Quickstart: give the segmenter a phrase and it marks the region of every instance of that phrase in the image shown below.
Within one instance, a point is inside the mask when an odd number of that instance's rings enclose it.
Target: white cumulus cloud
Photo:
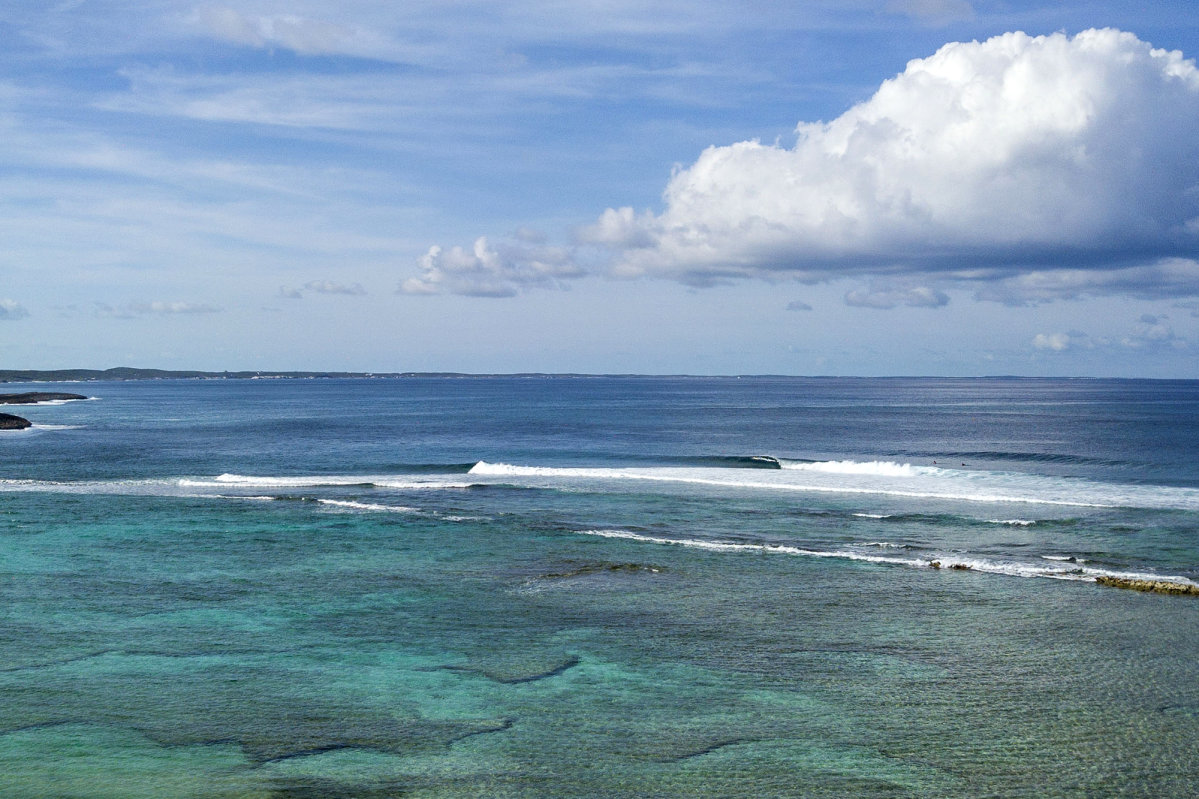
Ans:
[[[664,276],[700,286],[736,277],[792,276],[812,281],[851,275],[923,274],[947,281],[996,284],[988,299],[1051,299],[1089,293],[1151,294],[1163,276],[1190,295],[1199,291],[1199,87],[1199,70],[1179,53],[1156,49],[1129,33],[1108,29],[1035,37],[1013,32],[981,42],[951,43],[882,84],[874,96],[831,121],[799,125],[794,147],[747,141],[706,149],[693,165],[677,170],[664,191],[664,211],[638,214],[629,208],[609,209],[580,238],[614,248],[618,274]],[[852,295],[863,304],[938,304],[936,290],[923,302]]]
[[[1061,352],[1070,349],[1076,336],[1068,333],[1056,333],[1046,334],[1042,333],[1035,336],[1032,343],[1034,348],[1040,350],[1047,350],[1057,352]]]
[[[1120,340],[1124,346],[1137,350],[1160,349],[1167,349],[1184,350],[1190,347],[1190,342],[1178,336],[1164,315],[1144,314],[1139,319],[1131,333]]]
[[[438,294],[445,293],[483,297],[508,297],[527,287],[562,287],[566,280],[583,276],[584,270],[575,263],[573,253],[565,248],[509,240],[492,246],[485,237],[479,237],[469,251],[458,246],[445,251],[439,246],[431,247],[420,260],[421,276],[402,281],[398,292],[409,294]]]

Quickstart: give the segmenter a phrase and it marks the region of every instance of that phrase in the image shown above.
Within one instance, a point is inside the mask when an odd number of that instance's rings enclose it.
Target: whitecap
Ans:
[[[180,486],[210,488],[244,487],[249,488],[300,488],[360,486],[371,486],[399,490],[469,489],[473,484],[456,480],[452,481],[434,479],[420,480],[402,479],[385,476],[355,475],[265,476],[255,476],[225,473],[209,479],[183,478],[178,481]]]
[[[419,512],[419,509],[406,506],[398,506],[342,500],[326,499],[316,499],[319,504],[350,510],[356,510],[386,512],[393,512],[410,513]]]
[[[715,467],[635,467],[613,468],[537,466],[479,461],[469,472],[472,477],[494,478],[556,488],[576,486],[581,482],[645,481],[735,489],[878,496],[994,504],[1022,503],[1054,506],[1104,508],[1129,507],[1199,510],[1199,490],[1193,488],[1105,483],[1083,479],[1014,472],[966,472],[879,461],[865,464],[849,461],[833,461],[813,465],[820,468],[787,468],[779,470],[750,470]],[[993,523],[1018,524],[1031,520],[995,518]],[[822,468],[835,463],[837,468]]]
[[[714,540],[652,536],[620,529],[594,529],[576,531],[581,534],[616,539],[630,540],[644,543],[685,547],[717,552],[754,552],[820,558],[829,558],[937,570],[960,570],[995,575],[1025,578],[1043,578],[1074,581],[1093,581],[1102,576],[1131,580],[1146,580],[1171,582],[1183,585],[1197,585],[1193,580],[1180,576],[1161,575],[1147,572],[1127,572],[1085,567],[1072,563],[1067,566],[1053,566],[1017,561],[1003,561],[960,554],[951,554],[920,559],[880,555],[870,555],[846,549],[818,550],[788,545],[743,543]]]
[[[892,477],[913,477],[925,474],[934,474],[943,470],[932,467],[921,467],[913,466],[909,463],[901,463],[890,461],[872,461],[864,462],[849,460],[814,462],[780,460],[781,468],[786,470],[818,472],[832,474],[870,475]]]

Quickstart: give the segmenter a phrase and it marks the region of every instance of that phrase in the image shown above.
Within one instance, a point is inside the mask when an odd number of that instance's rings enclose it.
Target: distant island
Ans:
[[[55,402],[75,400],[85,400],[89,398],[80,394],[56,392],[24,392],[18,393],[0,394],[0,405],[11,404],[18,405],[35,404],[45,402]],[[29,420],[12,414],[0,413],[0,430],[21,430],[30,428],[32,424]]]
[[[693,377],[688,375],[587,374],[581,373],[509,373],[411,372],[392,373],[372,372],[250,371],[227,371],[219,372],[188,370],[171,370],[118,367],[105,370],[84,369],[36,370],[0,370],[0,383],[71,382],[185,379],[210,380],[237,379],[263,380],[270,379],[392,379],[415,378],[487,378],[491,377],[520,378],[672,377],[678,378]]]
[[[73,393],[53,392],[24,392],[20,393],[0,394],[0,404],[35,404],[43,402],[54,402],[74,400],[87,400],[87,396]]]
[[[118,367],[104,370],[87,369],[31,370],[0,370],[0,383],[65,382],[114,381],[172,379],[289,379],[336,378],[400,377],[404,375],[346,372],[261,371],[214,372],[191,370],[171,370]]]

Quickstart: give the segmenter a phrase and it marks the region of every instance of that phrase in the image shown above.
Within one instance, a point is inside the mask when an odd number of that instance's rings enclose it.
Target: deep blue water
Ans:
[[[0,797],[675,796],[1193,796],[1199,785],[1199,597],[1139,593],[1097,585],[1101,575],[1199,582],[1199,382],[990,379],[597,378],[415,378],[396,380],[186,381],[62,384],[97,400],[9,409],[36,422],[34,430],[0,434]],[[49,388],[10,384],[4,393]]]

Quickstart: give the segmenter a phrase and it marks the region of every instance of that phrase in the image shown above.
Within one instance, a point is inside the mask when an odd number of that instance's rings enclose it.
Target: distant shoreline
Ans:
[[[582,373],[522,372],[500,373],[440,372],[360,372],[248,370],[230,371],[171,370],[118,367],[104,370],[87,369],[31,370],[0,369],[0,383],[47,383],[70,382],[170,380],[272,380],[339,379],[466,379],[499,378],[554,379],[641,378],[650,379],[742,379],[851,380],[955,380],[967,381],[988,380],[1056,381],[1169,382],[1194,382],[1196,378],[1152,378],[1061,376],[984,375],[972,376],[912,375],[869,376],[756,374],[726,375],[615,373]]]

